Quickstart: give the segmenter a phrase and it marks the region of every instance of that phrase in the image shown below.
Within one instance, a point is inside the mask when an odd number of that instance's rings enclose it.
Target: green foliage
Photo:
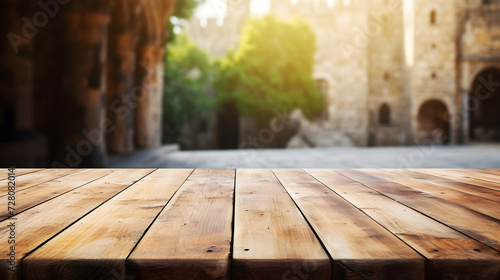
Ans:
[[[212,65],[209,57],[204,51],[200,49],[184,34],[179,34],[173,41],[167,44],[167,51],[165,67],[164,108],[164,142],[176,142],[184,125],[198,118],[209,118],[214,106],[214,98],[209,95],[211,81]]]
[[[250,20],[245,28],[238,48],[235,52],[231,51],[218,63],[219,72],[215,84],[219,104],[232,101],[236,102],[241,115],[253,116],[263,123],[269,121],[273,116],[273,111],[285,109],[289,112],[297,108],[302,109],[304,115],[311,119],[318,115],[325,107],[324,97],[317,87],[313,78],[314,54],[316,50],[315,35],[307,23],[297,18],[287,22],[282,21],[271,15],[262,18]]]
[[[173,15],[174,16],[181,19],[189,19],[192,15],[193,9],[202,1],[196,0],[176,0],[175,7],[175,9]]]

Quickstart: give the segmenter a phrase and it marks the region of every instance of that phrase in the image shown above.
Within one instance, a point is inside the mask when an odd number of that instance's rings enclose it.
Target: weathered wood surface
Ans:
[[[488,172],[480,170],[462,169],[450,169],[448,171],[454,174],[457,174],[465,176],[472,178],[476,178],[479,179],[493,182],[498,183],[500,183],[500,175],[498,172],[492,171],[488,171]]]
[[[130,269],[132,276],[141,279],[174,279],[227,279],[229,275],[232,232],[233,203],[235,170],[207,170],[197,169],[184,184],[161,213],[130,256],[127,265]]]
[[[8,219],[0,223],[0,240],[7,240],[11,234],[9,226],[12,222],[16,222],[15,241],[15,252],[17,261],[15,264],[15,273],[10,273],[8,263],[10,250],[9,246],[0,246],[0,279],[19,279],[20,269],[22,260],[25,256],[56,235],[97,207],[152,171],[145,169],[143,170],[118,170],[109,175],[81,187],[23,212],[13,217],[16,220]]]
[[[288,194],[274,175],[270,170],[237,170],[236,182],[235,220],[232,275],[234,279],[287,279],[299,276],[296,271],[305,271],[309,279],[331,279],[330,261],[316,237]],[[261,267],[270,267],[262,271]]]
[[[80,171],[77,169],[47,169],[37,172],[31,172],[18,177],[16,174],[16,191],[18,191],[29,188],[42,183],[74,173]],[[0,197],[8,194],[8,188],[0,188]],[[1,182],[6,182],[6,180],[2,180]]]
[[[304,171],[300,170],[273,170],[276,175],[318,235],[335,262],[334,272],[338,278],[350,278],[350,274],[354,273],[365,279],[424,279],[424,259],[414,251],[392,234],[341,197],[331,191]]]
[[[29,256],[23,261],[24,279],[28,280],[75,279],[85,279],[104,280],[113,279],[114,272],[120,275],[125,274],[125,260],[151,223],[193,170],[158,170],[152,173],[114,197],[51,240]]]
[[[399,175],[403,174],[405,176],[409,178],[415,179],[419,181],[445,188],[453,191],[453,193],[461,192],[476,196],[496,202],[500,202],[500,191],[492,189],[475,184],[471,184],[459,181],[459,180],[446,179],[441,177],[428,174],[420,172],[409,170],[401,170],[396,173],[392,170],[385,170],[394,174]],[[494,185],[495,183],[483,181],[487,185]]]
[[[25,168],[27,169],[15,169],[14,172],[14,176],[17,177],[23,175],[29,174],[30,173],[39,172],[45,169],[31,169]],[[5,169],[4,170],[0,170],[0,180],[4,180],[8,178],[9,177],[11,173],[9,170]]]
[[[497,251],[486,246],[408,207],[403,205],[379,192],[374,191],[355,181],[330,170],[306,170],[313,176],[376,221],[429,260],[427,272],[432,279],[493,279],[500,274],[500,257]]]
[[[4,185],[0,197],[0,236],[0,279],[114,279],[127,280],[136,279],[356,279],[500,279],[500,170],[496,169],[374,169],[304,170],[118,169],[30,170],[18,169],[16,175],[19,188],[15,196],[15,211],[8,213],[7,180],[0,180]],[[12,251],[16,255],[10,264]]]
[[[465,234],[470,237],[474,238],[482,243],[495,249],[500,251],[500,222],[496,219],[472,210],[457,203],[448,201],[431,195],[395,182],[390,181],[355,170],[339,170],[338,172],[367,186],[405,205]]]
[[[410,172],[401,171],[398,173],[400,174],[382,170],[366,169],[364,172],[415,189],[421,191],[421,192],[443,200],[460,205],[480,213],[487,215],[496,219],[500,220],[500,208],[496,202],[494,201],[453,189],[453,185],[459,186],[459,183],[453,184],[448,184],[446,188],[440,186],[432,183],[427,180],[416,179],[411,176]],[[466,188],[469,193],[474,189],[461,186]],[[402,172],[405,176],[401,176]],[[497,193],[493,191],[492,193]]]
[[[75,189],[92,181],[96,180],[113,172],[113,170],[105,169],[100,170],[85,170],[78,172],[43,183],[36,185],[36,187],[24,189],[16,192],[16,198],[15,213],[20,213],[30,208],[67,192]],[[0,221],[6,220],[10,215],[8,208],[0,208]],[[0,205],[7,205],[9,200],[9,196],[2,196],[0,199]]]
[[[484,188],[500,191],[500,183],[497,183],[489,181],[473,178],[464,175],[453,173],[445,169],[412,169],[412,171],[428,174],[455,181],[463,182],[469,184]]]

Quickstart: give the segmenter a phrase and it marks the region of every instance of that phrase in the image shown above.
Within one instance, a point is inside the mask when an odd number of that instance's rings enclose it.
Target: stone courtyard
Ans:
[[[110,167],[144,167],[167,168],[500,168],[500,144],[478,144],[466,146],[424,146],[402,147],[378,147],[374,148],[354,147],[344,147],[305,149],[296,149],[278,150],[274,149],[258,150],[193,151],[178,151],[175,146],[165,146],[157,150],[147,151],[119,158],[115,158],[110,161]]]

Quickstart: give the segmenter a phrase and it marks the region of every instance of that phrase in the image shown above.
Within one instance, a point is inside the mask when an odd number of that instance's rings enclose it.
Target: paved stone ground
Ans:
[[[346,148],[342,147],[317,149],[259,150],[202,151],[173,151],[158,153],[151,157],[145,162],[140,163],[132,158],[131,162],[135,162],[137,167],[188,168],[500,168],[500,144],[460,146],[433,146],[358,148]],[[129,166],[120,166],[120,162],[114,162],[113,167],[131,167]]]

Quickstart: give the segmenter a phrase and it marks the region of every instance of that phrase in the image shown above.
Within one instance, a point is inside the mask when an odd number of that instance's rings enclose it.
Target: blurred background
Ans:
[[[118,0],[3,0],[0,4],[0,166],[37,167],[308,167],[500,167],[500,0]]]

